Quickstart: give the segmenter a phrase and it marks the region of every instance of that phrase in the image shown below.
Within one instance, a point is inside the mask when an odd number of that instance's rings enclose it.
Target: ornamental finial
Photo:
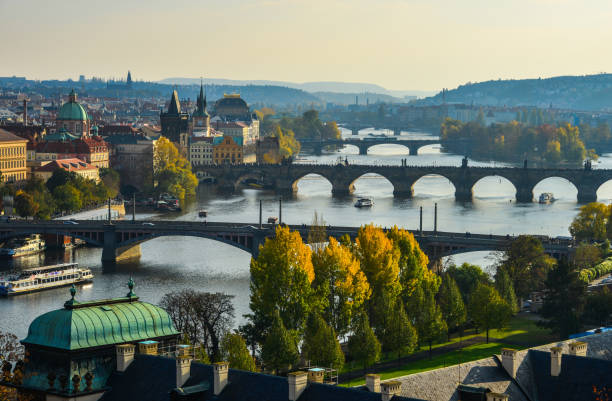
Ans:
[[[135,297],[136,295],[133,291],[133,290],[135,283],[132,277],[131,276],[128,282],[128,287],[130,291],[129,292],[127,295],[127,297],[132,298],[130,297]]]
[[[77,292],[76,288],[74,284],[73,283],[70,289],[71,299],[71,301],[74,301],[75,296]]]

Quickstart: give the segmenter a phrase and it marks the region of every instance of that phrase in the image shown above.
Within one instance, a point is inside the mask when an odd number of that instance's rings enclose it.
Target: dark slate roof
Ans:
[[[606,386],[609,392],[608,396],[612,395],[612,362],[599,359],[563,354],[561,364],[561,373],[558,377],[551,376],[551,357],[549,352],[530,350],[528,354],[531,364],[533,377],[535,385],[535,398],[539,401],[555,401],[559,400],[572,401],[596,400],[593,391],[594,387],[602,391]]]
[[[180,102],[178,98],[178,94],[177,94],[176,90],[174,90],[171,95],[171,99],[168,110],[168,114],[177,115],[181,113],[181,109]]]
[[[115,372],[110,378],[107,385],[112,388],[99,401],[132,401],[136,400],[157,401],[166,401],[170,400],[170,394],[175,388],[175,360],[170,358],[144,355],[136,355],[135,359],[124,373]],[[286,377],[282,377],[230,369],[228,376],[228,384],[218,397],[213,395],[213,366],[194,362],[191,366],[191,374],[184,387],[199,386],[204,389],[208,383],[209,390],[204,392],[200,399],[204,401],[288,401],[288,383]],[[348,388],[322,384],[309,384],[297,401],[381,401],[381,393],[372,393],[354,388]],[[392,401],[424,401],[418,399],[395,396]]]
[[[2,129],[0,129],[0,142],[15,142],[17,141],[21,142],[25,142],[28,140],[27,139],[22,138],[12,133]]]

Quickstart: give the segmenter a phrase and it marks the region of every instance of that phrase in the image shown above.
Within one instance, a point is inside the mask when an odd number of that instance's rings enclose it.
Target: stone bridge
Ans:
[[[348,145],[358,146],[360,155],[367,155],[368,150],[370,147],[382,144],[393,144],[403,146],[409,150],[409,155],[414,156],[418,155],[418,151],[421,147],[441,143],[440,139],[435,138],[429,139],[401,139],[394,137],[382,137],[378,138],[354,139],[330,139],[319,141],[300,140],[301,147],[312,149],[315,155],[321,155],[324,148],[328,146],[337,146],[342,147]]]
[[[81,239],[90,246],[103,248],[102,261],[111,263],[140,256],[140,244],[151,239],[169,236],[186,236],[203,238],[221,242],[238,248],[257,256],[261,245],[269,238],[275,235],[274,225],[257,223],[192,222],[186,221],[116,221],[112,222],[91,220],[73,221],[29,221],[16,220],[0,223],[0,243],[15,237],[34,234],[51,235],[63,235]],[[509,236],[431,231],[412,231],[424,252],[434,261],[446,256],[467,252],[505,250],[515,237]],[[557,258],[566,255],[572,251],[573,244],[571,240],[538,236],[541,239],[546,252]],[[328,226],[326,235],[338,238],[346,234],[354,239],[360,227],[350,227]],[[311,226],[304,225],[290,225],[291,230],[299,231],[305,241]]]
[[[455,200],[460,201],[471,201],[473,189],[477,182],[486,177],[496,176],[505,178],[514,185],[516,192],[516,200],[520,202],[532,202],[534,197],[534,187],[540,182],[548,178],[563,178],[577,188],[577,200],[582,203],[596,201],[598,188],[612,178],[612,170],[516,168],[510,167],[476,167],[428,166],[397,166],[308,164],[254,165],[210,165],[196,166],[194,170],[208,173],[215,178],[220,189],[234,191],[247,179],[262,181],[273,186],[279,192],[292,193],[297,191],[297,184],[300,179],[309,174],[317,174],[327,179],[332,184],[332,194],[339,196],[349,195],[354,190],[354,181],[366,174],[377,174],[387,179],[394,187],[394,195],[400,197],[412,197],[415,183],[424,176],[433,175],[441,176],[449,180],[455,188]]]

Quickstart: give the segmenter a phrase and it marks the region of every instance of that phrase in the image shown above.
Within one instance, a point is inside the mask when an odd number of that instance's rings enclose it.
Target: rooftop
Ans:
[[[0,128],[0,142],[27,142],[27,139],[22,138],[7,131]]]

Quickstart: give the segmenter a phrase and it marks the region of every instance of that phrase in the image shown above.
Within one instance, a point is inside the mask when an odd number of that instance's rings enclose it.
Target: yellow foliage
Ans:
[[[378,293],[384,291],[389,290],[393,291],[398,288],[399,265],[400,251],[386,235],[381,228],[370,224],[361,227],[356,238],[356,249],[361,262],[361,269],[365,274],[374,293]]]

